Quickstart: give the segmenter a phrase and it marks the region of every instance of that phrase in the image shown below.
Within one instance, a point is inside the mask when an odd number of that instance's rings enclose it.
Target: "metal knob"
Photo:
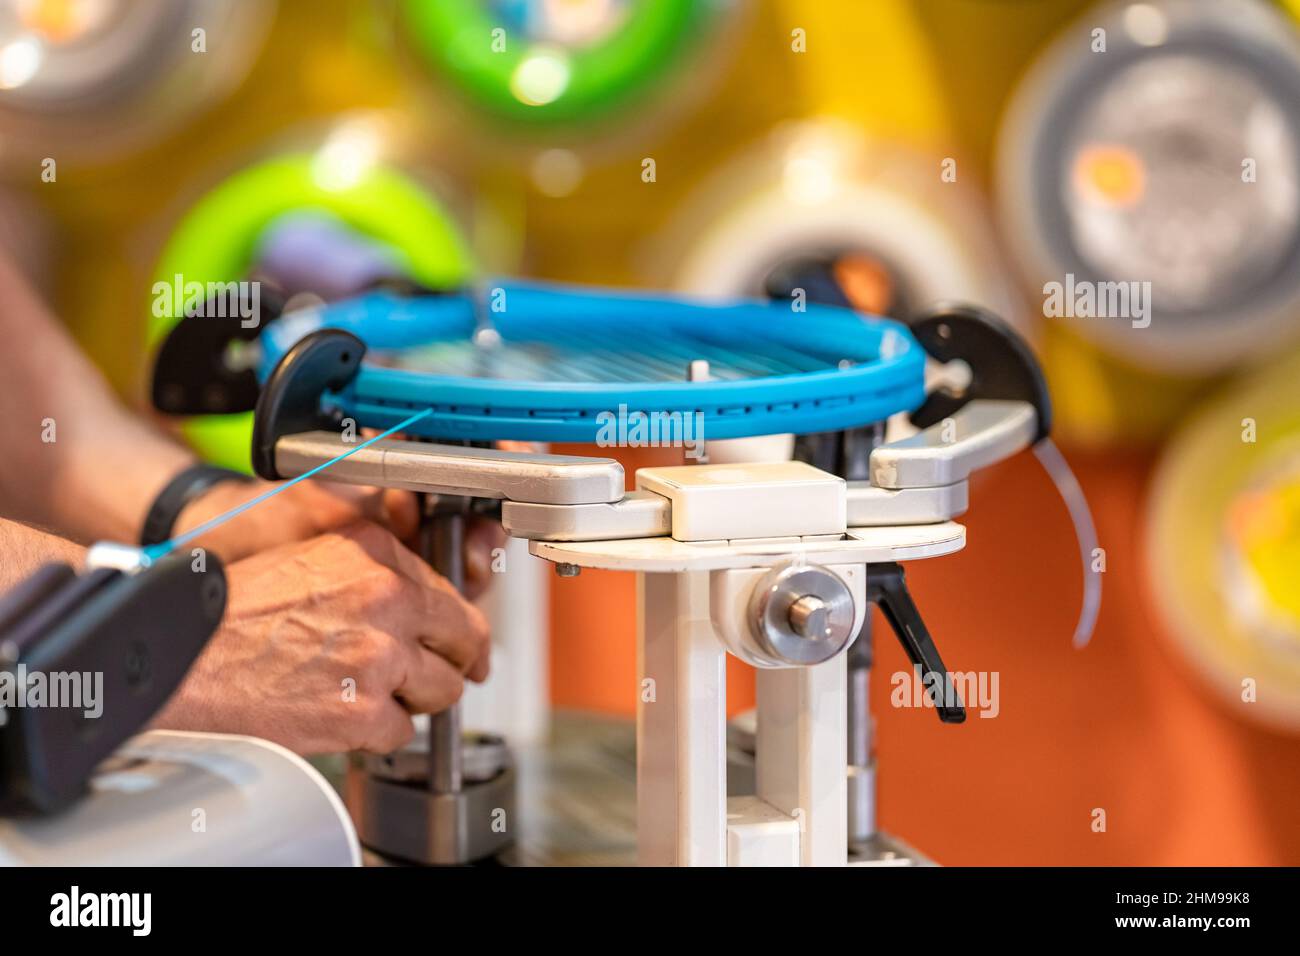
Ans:
[[[812,665],[831,659],[847,647],[852,638],[855,613],[852,595],[844,581],[831,571],[817,566],[789,565],[774,569],[756,584],[750,604],[751,648],[758,658],[771,666]]]
[[[809,594],[801,597],[793,602],[788,613],[789,624],[794,632],[805,639],[827,638],[830,634],[830,608],[819,596]]]

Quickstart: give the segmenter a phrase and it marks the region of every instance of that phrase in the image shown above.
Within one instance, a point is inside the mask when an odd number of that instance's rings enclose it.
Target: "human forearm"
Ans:
[[[6,592],[29,576],[40,567],[51,562],[60,561],[80,567],[84,559],[84,549],[73,543],[46,532],[11,521],[0,519],[0,593]]]
[[[111,540],[134,542],[140,533],[147,509],[168,480],[193,460],[193,455],[124,412],[119,417],[99,416],[93,426],[89,421],[84,431],[74,423],[67,436],[60,434],[59,441],[67,444],[52,471],[50,489],[36,501],[45,511],[35,519],[82,541]]]
[[[131,540],[138,534],[147,507],[166,482],[193,458],[188,452],[124,408],[101,375],[8,261],[0,256],[0,340],[9,344],[0,350],[0,446],[6,450],[0,465],[0,514],[54,528],[82,541],[104,538]]]
[[[98,371],[7,260],[0,258],[0,366],[0,515],[48,527],[84,543],[105,539],[132,542],[138,539],[148,508],[169,481],[195,460],[191,453],[122,405]],[[232,560],[284,542],[306,538],[362,518],[378,522],[405,537],[416,522],[415,499],[409,493],[355,488],[327,494],[305,483],[260,509],[256,517],[232,529],[224,528],[195,542]],[[188,505],[172,526],[175,532],[187,531],[267,490],[265,485],[216,485]]]

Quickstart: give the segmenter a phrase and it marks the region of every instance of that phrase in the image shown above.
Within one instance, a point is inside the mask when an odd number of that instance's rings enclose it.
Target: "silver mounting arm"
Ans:
[[[436,494],[501,499],[503,524],[513,536],[542,541],[590,541],[657,537],[671,534],[671,499],[651,491],[625,492],[624,468],[613,459],[507,451],[388,439],[370,445],[331,466],[321,477],[335,482],[396,488]],[[962,514],[968,506],[967,478],[972,471],[1009,457],[1031,444],[1037,427],[1034,407],[1026,402],[975,400],[945,420],[910,437],[876,448],[871,455],[871,482],[850,482],[847,491],[847,523],[849,527],[881,527],[940,523]],[[354,448],[337,433],[315,431],[281,437],[275,447],[276,467],[285,478],[303,475]]]

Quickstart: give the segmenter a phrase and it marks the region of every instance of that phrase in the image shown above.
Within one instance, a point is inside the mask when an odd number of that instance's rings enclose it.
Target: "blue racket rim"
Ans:
[[[359,372],[344,389],[323,395],[323,403],[367,428],[389,429],[417,410],[432,408],[433,413],[411,427],[407,435],[441,440],[606,443],[611,425],[652,419],[712,440],[837,430],[866,425],[918,407],[924,402],[924,349],[901,322],[816,303],[796,312],[790,302],[713,302],[584,287],[502,282],[487,284],[479,291],[411,297],[383,291],[283,316],[262,333],[259,376],[264,380],[291,345],[314,330],[331,327],[355,334],[368,348]],[[709,362],[710,380],[689,381],[686,370],[693,358]],[[433,371],[399,367],[414,354],[445,370]],[[537,377],[499,377],[505,366],[513,376],[541,371]]]

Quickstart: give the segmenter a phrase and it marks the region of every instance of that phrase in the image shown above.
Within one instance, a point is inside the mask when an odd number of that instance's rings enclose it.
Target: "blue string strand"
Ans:
[[[406,430],[413,424],[432,414],[433,408],[428,408],[411,416],[379,434],[361,443],[345,452],[210,520],[183,534],[143,549],[145,556],[152,562],[162,558],[196,538],[210,531],[263,502],[314,476],[363,449],[397,432]]]

